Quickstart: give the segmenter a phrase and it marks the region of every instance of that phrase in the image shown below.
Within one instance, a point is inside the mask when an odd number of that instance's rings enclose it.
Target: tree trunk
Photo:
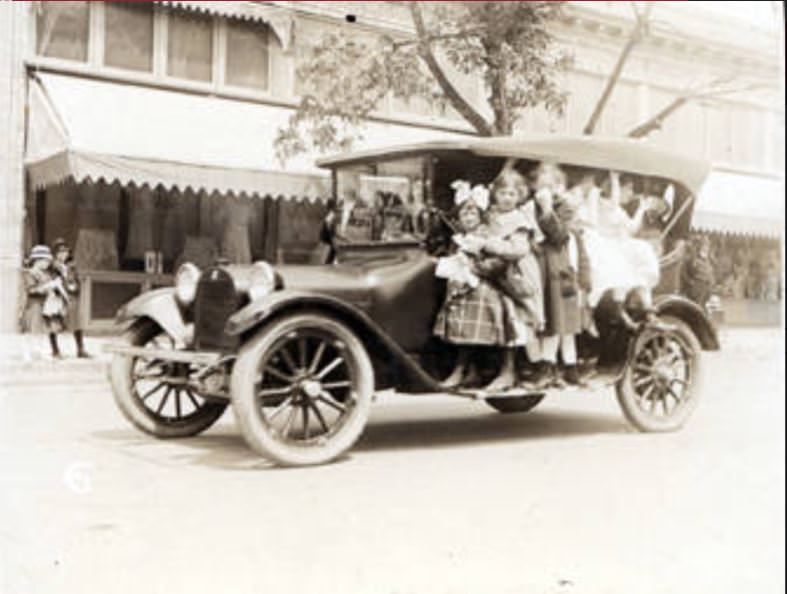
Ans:
[[[641,14],[635,10],[636,20],[636,24],[620,54],[611,74],[608,79],[605,87],[590,117],[583,130],[583,134],[589,135],[593,133],[600,119],[612,93],[619,80],[625,65],[632,51],[641,41],[645,34],[652,5],[649,3]]]
[[[419,54],[424,61],[452,107],[480,134],[484,136],[491,136],[494,132],[491,125],[465,100],[449,80],[435,57],[430,45],[429,36],[426,31],[420,7],[417,2],[409,2],[411,15],[419,41]]]

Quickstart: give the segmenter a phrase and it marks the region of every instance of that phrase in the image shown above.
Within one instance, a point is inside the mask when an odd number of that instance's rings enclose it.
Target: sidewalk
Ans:
[[[114,337],[85,337],[85,349],[93,356],[89,359],[76,359],[76,348],[72,334],[61,335],[58,340],[62,356],[61,360],[52,358],[47,337],[15,334],[0,334],[0,386],[36,384],[54,380],[71,384],[103,382],[106,380],[106,368],[111,356],[103,351],[104,345],[114,341]]]

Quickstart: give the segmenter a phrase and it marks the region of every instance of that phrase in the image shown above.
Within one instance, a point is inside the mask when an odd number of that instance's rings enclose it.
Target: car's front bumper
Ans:
[[[219,363],[226,355],[219,352],[205,351],[174,350],[168,349],[156,349],[109,344],[104,347],[103,351],[116,355],[139,358],[148,360],[153,359],[183,363],[190,363],[203,366],[213,366]]]

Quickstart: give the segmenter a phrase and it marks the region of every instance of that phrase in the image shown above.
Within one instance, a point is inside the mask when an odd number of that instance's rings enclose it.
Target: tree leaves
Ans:
[[[297,75],[303,86],[302,101],[276,139],[277,154],[282,161],[304,151],[315,149],[321,152],[347,149],[362,136],[362,123],[377,111],[382,111],[389,96],[407,101],[418,97],[436,108],[448,103],[481,134],[509,134],[524,110],[542,105],[549,111],[561,113],[566,99],[555,78],[569,64],[569,58],[556,49],[548,25],[561,15],[561,2],[449,2],[445,3],[409,3],[417,36],[365,38],[337,33],[325,35],[298,68]],[[477,77],[483,82],[488,108],[473,104],[459,92],[451,79],[452,71]],[[493,121],[487,121],[481,114],[489,111],[493,112]]]

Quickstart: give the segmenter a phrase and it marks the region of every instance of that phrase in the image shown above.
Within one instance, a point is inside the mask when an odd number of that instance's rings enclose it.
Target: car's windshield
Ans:
[[[399,242],[410,239],[417,240],[424,235],[419,219],[424,210],[424,162],[422,157],[414,157],[341,167],[336,170],[336,201],[329,216],[332,230],[336,241],[342,243]]]

